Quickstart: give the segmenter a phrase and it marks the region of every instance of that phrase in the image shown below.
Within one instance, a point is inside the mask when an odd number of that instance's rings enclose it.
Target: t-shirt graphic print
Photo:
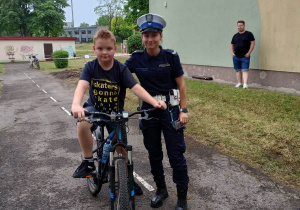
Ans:
[[[118,102],[118,98],[120,91],[120,86],[115,82],[105,79],[96,79],[92,78],[91,83],[91,87],[93,91],[94,103],[95,101],[94,107],[98,109],[100,113],[101,112],[109,113],[114,112],[118,112],[118,108],[119,106]]]

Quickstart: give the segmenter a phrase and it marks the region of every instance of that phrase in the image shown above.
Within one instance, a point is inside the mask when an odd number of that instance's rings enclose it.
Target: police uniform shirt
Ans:
[[[184,74],[180,61],[178,54],[175,51],[167,49],[165,50],[160,46],[161,52],[156,56],[149,56],[146,51],[139,50],[134,52],[131,57],[127,60],[125,64],[131,72],[136,74],[141,84],[141,86],[153,96],[158,95],[168,95],[170,89],[177,89],[177,84],[175,78],[176,78]]]
[[[113,67],[107,71],[102,69],[98,62],[98,59],[94,59],[86,64],[80,77],[80,80],[84,80],[90,83],[88,103],[93,105],[98,111],[108,113],[115,112],[119,112],[123,111],[126,88],[131,88],[137,84],[137,82],[126,66],[115,59],[114,62]]]

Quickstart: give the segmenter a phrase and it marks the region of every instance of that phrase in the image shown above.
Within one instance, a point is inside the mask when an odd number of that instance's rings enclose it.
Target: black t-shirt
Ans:
[[[107,71],[102,69],[98,62],[98,59],[94,59],[96,60],[91,61],[86,64],[80,77],[80,80],[84,80],[90,82],[89,96],[88,103],[93,104],[96,109],[101,112],[110,113],[113,111],[117,113],[123,111],[124,105],[124,101],[126,93],[126,88],[131,88],[137,84],[137,82],[132,75],[126,66],[115,59],[114,62],[113,67]]]
[[[252,33],[248,31],[245,31],[245,32],[241,34],[242,33],[236,33],[233,37],[231,43],[232,44],[234,44],[234,52],[236,56],[240,58],[245,56],[245,54],[247,54],[249,50],[251,45],[251,41],[254,41],[255,39]]]

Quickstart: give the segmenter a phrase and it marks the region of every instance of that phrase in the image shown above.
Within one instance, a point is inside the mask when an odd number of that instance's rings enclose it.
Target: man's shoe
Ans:
[[[90,162],[87,160],[83,160],[81,164],[76,170],[73,175],[73,178],[84,178],[92,176],[92,174],[95,170],[96,169],[94,163],[95,162]]]
[[[244,86],[240,83],[238,83],[238,84],[234,86],[237,88]]]
[[[134,181],[134,185],[135,195],[143,195],[143,192],[141,187]]]
[[[161,206],[162,206],[163,202],[168,196],[168,192],[166,188],[164,189],[162,189],[158,188],[155,195],[153,197],[151,201],[150,207],[151,206],[153,208],[157,208]]]
[[[248,89],[248,85],[246,84],[244,84],[243,87],[244,89]]]

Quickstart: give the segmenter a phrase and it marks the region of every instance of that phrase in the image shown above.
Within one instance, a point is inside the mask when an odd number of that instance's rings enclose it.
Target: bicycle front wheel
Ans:
[[[118,182],[116,185],[116,192],[115,209],[120,210],[128,210],[130,209],[129,200],[129,195],[127,178],[126,171],[126,165],[124,160],[122,159],[118,159],[117,161],[116,159],[117,174]]]
[[[96,195],[100,192],[102,185],[100,178],[100,172],[101,168],[99,160],[100,160],[99,156],[103,155],[99,153],[98,149],[100,142],[99,136],[97,134],[95,130],[93,133],[93,151],[94,163],[96,167],[96,170],[92,177],[88,177],[87,179],[87,183],[88,189],[92,195]],[[98,127],[97,129],[99,129]]]

